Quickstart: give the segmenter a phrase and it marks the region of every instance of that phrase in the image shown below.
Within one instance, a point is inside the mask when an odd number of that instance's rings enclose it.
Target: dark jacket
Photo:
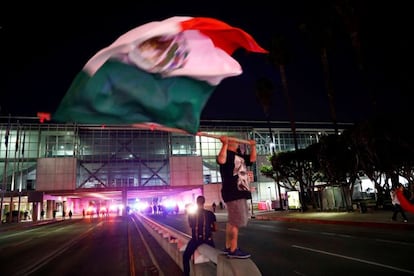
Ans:
[[[197,211],[194,215],[189,215],[188,218],[189,225],[191,228],[192,234],[192,238],[199,241],[207,241],[212,239],[212,232],[216,231],[215,227],[216,217],[213,212],[208,210],[202,209]]]

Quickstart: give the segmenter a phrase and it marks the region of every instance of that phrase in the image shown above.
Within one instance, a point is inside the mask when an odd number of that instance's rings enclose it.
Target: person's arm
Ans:
[[[209,216],[210,216],[209,220],[211,221],[210,226],[211,226],[211,230],[212,232],[216,232],[218,229],[217,219],[214,213],[210,211],[209,212]]]
[[[221,136],[220,139],[222,143],[222,146],[219,153],[217,157],[217,162],[220,164],[224,164],[226,163],[227,155],[228,141],[228,137],[226,136]]]
[[[215,232],[218,230],[218,226],[216,221],[215,220],[212,224],[212,231]]]
[[[256,141],[254,140],[250,140],[250,161],[251,163],[256,162],[257,157],[256,146]]]
[[[193,228],[194,226],[194,221],[193,216],[195,215],[190,214],[188,217],[188,224],[190,228]]]

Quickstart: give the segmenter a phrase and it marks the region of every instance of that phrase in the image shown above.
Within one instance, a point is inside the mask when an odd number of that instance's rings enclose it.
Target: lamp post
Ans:
[[[272,196],[271,191],[271,187],[270,186],[268,187],[269,191],[269,200],[271,201]]]
[[[253,201],[252,196],[250,200],[251,208],[251,218],[253,219],[255,218],[253,205]],[[256,187],[254,186],[251,187],[251,192],[256,191]]]
[[[281,194],[281,191],[279,181],[279,176],[277,171],[276,174],[276,182],[278,194],[279,204],[278,210],[279,208],[279,210],[283,210],[284,209],[283,206]]]
[[[268,187],[269,191],[269,210],[271,210],[272,204],[272,198],[271,187],[270,186]]]

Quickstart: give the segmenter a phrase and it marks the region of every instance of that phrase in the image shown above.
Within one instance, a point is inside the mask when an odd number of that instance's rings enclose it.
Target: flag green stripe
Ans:
[[[198,131],[201,112],[215,88],[206,82],[186,77],[174,77],[164,78],[157,74],[152,74],[131,65],[125,64],[115,60],[109,60],[91,77],[82,70],[76,77],[52,118],[56,121],[95,124],[128,124],[154,122],[165,126],[182,129],[194,134]]]

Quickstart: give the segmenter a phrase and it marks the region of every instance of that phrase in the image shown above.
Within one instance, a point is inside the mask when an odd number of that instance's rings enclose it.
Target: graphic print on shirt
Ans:
[[[235,166],[233,172],[233,176],[237,175],[238,177],[237,183],[238,187],[239,190],[244,191],[250,191],[249,184],[247,169],[245,162],[245,160],[241,157],[236,155],[234,160],[234,164]]]

